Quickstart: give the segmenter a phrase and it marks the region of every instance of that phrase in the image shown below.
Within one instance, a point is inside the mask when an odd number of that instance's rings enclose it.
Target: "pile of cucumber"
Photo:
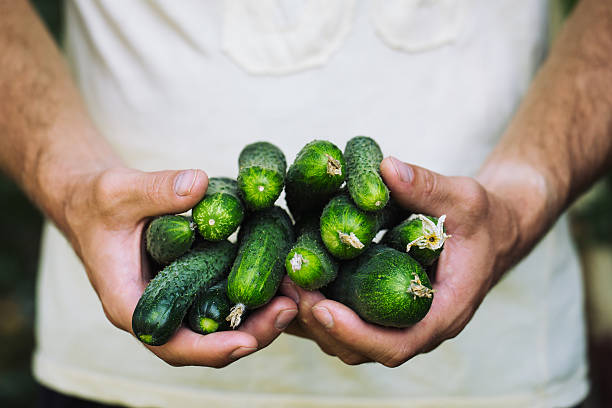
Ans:
[[[145,232],[145,243],[148,256],[159,271],[146,288],[134,311],[132,325],[135,335],[147,345],[161,345],[167,342],[184,321],[195,332],[206,334],[238,327],[251,311],[268,303],[275,296],[285,272],[299,286],[308,290],[321,290],[329,297],[347,305],[368,322],[391,327],[407,327],[421,320],[427,313],[433,300],[433,291],[428,274],[441,252],[447,235],[443,226],[445,219],[418,214],[411,215],[395,203],[381,177],[379,169],[383,156],[378,144],[370,137],[356,136],[347,143],[344,153],[330,141],[316,140],[304,146],[288,169],[283,152],[271,143],[259,142],[246,146],[240,154],[238,178],[211,177],[206,195],[192,210],[191,216],[167,215],[152,219]],[[294,223],[285,210],[274,205],[284,188]],[[379,232],[388,229],[379,244],[372,243]],[[237,245],[227,239],[239,228]]]

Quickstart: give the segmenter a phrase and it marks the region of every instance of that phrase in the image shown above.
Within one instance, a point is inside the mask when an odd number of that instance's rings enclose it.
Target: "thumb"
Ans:
[[[132,216],[140,218],[165,214],[172,214],[184,212],[194,207],[205,194],[208,184],[208,177],[204,171],[196,169],[187,170],[172,170],[153,172],[146,172],[136,171],[130,174],[124,182],[127,189],[126,199],[131,204]]]
[[[393,157],[387,157],[382,162],[380,168],[385,182],[391,191],[394,199],[402,206],[414,212],[437,216],[444,214],[460,199],[461,183],[457,183],[456,178],[447,177],[421,167],[407,164]]]

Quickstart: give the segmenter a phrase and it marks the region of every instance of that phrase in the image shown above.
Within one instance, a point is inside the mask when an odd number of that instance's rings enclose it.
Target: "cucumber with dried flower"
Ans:
[[[370,212],[359,209],[347,193],[342,193],[331,199],[325,207],[320,218],[320,228],[322,241],[329,252],[334,256],[340,259],[352,259],[364,252],[379,231],[394,223],[403,217],[406,212],[394,203],[377,212]]]
[[[166,265],[173,261],[188,251],[192,245],[195,237],[194,228],[189,218],[181,215],[166,215],[157,217],[150,222],[145,232],[145,245],[148,253],[159,265]]]
[[[239,158],[239,172],[237,180],[240,195],[248,209],[253,210],[260,210],[271,207],[282,192],[284,185],[286,169],[286,160],[284,154],[279,148],[272,144],[267,142],[258,142],[247,145],[241,152]]]
[[[284,210],[277,206],[251,214],[242,226],[240,230],[238,239],[239,245],[238,255],[235,260],[228,278],[227,294],[233,306],[227,318],[232,328],[237,328],[246,309],[254,309],[264,305],[270,301],[276,292],[285,272],[284,261],[293,242],[294,236],[292,222]]]
[[[165,344],[177,330],[198,292],[211,286],[225,276],[234,259],[236,252],[235,245],[226,240],[218,242],[202,242],[159,272],[155,278],[150,281],[138,302],[132,316],[132,328],[135,335],[144,343],[155,346]]]
[[[197,226],[200,233],[204,239],[211,241],[218,241],[226,239],[236,230],[243,220],[245,215],[245,210],[238,193],[238,185],[236,181],[230,178],[220,177],[213,177],[209,179],[208,188],[204,197],[192,210],[192,217]]]
[[[326,202],[338,191],[345,180],[346,174],[344,157],[340,149],[331,142],[323,140],[314,140],[303,147],[298,153],[294,162],[288,169],[285,188],[287,204],[294,218],[298,219],[304,214],[322,209]]]
[[[348,176],[347,184],[349,193],[357,206],[366,211],[378,211],[385,207],[389,199],[389,191],[380,174],[380,164],[383,158],[382,151],[376,142],[371,138],[364,136],[356,136],[348,141],[344,153],[348,172]]]
[[[434,293],[429,279],[422,266],[407,254],[383,245],[375,245],[362,256],[343,265],[337,278],[326,292],[330,297],[350,307],[363,319],[368,322],[386,326],[402,328],[410,326],[421,320],[428,312],[433,301]]]
[[[290,278],[299,286],[308,290],[316,290],[326,285],[335,279],[338,269],[338,263],[327,251],[321,239],[319,220],[319,216],[313,216],[303,221],[300,226],[296,242],[287,255],[285,262],[285,267]]]
[[[385,244],[398,250],[407,252],[423,266],[431,266],[438,258],[442,251],[445,240],[451,236],[445,233],[444,222],[447,216],[443,215],[439,218],[418,214],[414,214],[404,221],[386,233],[382,241]]]

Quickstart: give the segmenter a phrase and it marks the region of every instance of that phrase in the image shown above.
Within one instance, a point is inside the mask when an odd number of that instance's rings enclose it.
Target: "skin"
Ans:
[[[474,178],[444,176],[390,157],[381,162],[381,173],[393,196],[405,207],[436,216],[447,214],[447,229],[452,238],[447,241],[439,261],[432,308],[424,319],[410,328],[401,330],[384,328],[366,323],[346,306],[324,298],[321,293],[304,291],[287,280],[283,284],[283,292],[299,304],[299,316],[286,331],[314,340],[323,351],[349,364],[377,362],[389,367],[397,367],[417,355],[434,349],[444,341],[458,335],[470,320],[487,293],[505,273],[531,250],[573,200],[609,168],[612,161],[612,19],[612,1],[582,0],[566,24],[547,60],[538,73],[518,111],[495,149]]]
[[[0,0],[0,99],[6,103],[0,104],[0,168],[14,180],[47,217],[51,219],[67,238],[80,258],[107,317],[117,327],[131,333],[131,319],[133,311],[150,277],[142,242],[142,230],[151,216],[187,211],[204,196],[209,179],[203,170],[171,170],[147,173],[128,168],[95,129],[59,52],[35,13],[26,1]],[[292,299],[281,296],[251,315],[239,330],[202,336],[182,327],[166,345],[147,348],[173,366],[194,365],[221,367],[266,346],[277,337],[298,312]]]

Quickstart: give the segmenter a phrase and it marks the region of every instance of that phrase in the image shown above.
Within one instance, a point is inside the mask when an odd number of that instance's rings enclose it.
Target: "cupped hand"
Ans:
[[[192,208],[204,196],[208,183],[207,175],[202,170],[166,171],[149,173],[119,167],[84,176],[73,183],[69,196],[64,205],[64,222],[62,228],[85,266],[90,281],[100,299],[106,316],[116,327],[132,333],[132,315],[138,301],[151,275],[148,266],[142,243],[142,233],[149,217],[158,215],[180,213]],[[146,346],[154,353],[169,364],[176,366],[197,365],[221,367],[266,346],[278,336],[297,313],[296,304],[286,297],[277,297],[266,306],[252,314],[238,331],[213,333],[205,336],[181,327],[167,344],[160,346]]]
[[[378,362],[390,367],[397,367],[418,354],[430,351],[446,340],[454,337],[466,326],[487,293],[507,269],[518,260],[519,225],[518,212],[509,201],[488,190],[475,179],[466,177],[447,177],[416,166],[403,163],[393,158],[386,158],[381,165],[381,173],[394,198],[404,207],[414,212],[439,217],[446,213],[446,231],[453,236],[446,241],[444,249],[438,262],[434,286],[435,294],[431,308],[423,320],[405,329],[388,328],[367,323],[348,307],[326,298],[319,292],[300,289],[288,279],[283,282],[282,291],[298,304],[298,317],[286,332],[314,340],[324,352],[337,357],[348,364],[359,364],[367,362]]]

